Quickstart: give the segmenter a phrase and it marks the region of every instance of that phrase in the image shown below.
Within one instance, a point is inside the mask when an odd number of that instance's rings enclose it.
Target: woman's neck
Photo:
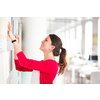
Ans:
[[[44,53],[44,61],[50,59],[55,60],[54,56],[52,52],[48,53]]]

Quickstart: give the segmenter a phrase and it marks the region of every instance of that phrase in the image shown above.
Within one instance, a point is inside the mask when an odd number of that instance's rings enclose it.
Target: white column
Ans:
[[[93,33],[95,37],[97,34],[97,40],[98,38],[98,17],[94,17],[92,18],[93,22]],[[98,55],[98,42],[97,45],[95,43],[94,46],[92,41],[92,56],[93,55]],[[92,40],[93,40],[93,34],[92,36]],[[95,42],[96,37],[94,40]]]
[[[75,41],[76,39],[77,29],[76,29],[77,27],[77,23],[75,21]]]
[[[82,44],[81,49],[82,47],[82,53],[85,53],[85,20],[83,20],[82,23]]]
[[[23,32],[22,41],[23,39],[22,43],[23,47],[23,51],[27,58],[37,60],[42,60],[43,58],[43,54],[41,50],[40,52],[40,48],[39,50],[41,43],[41,41],[47,36],[46,31],[46,18],[42,17],[22,17],[22,34]],[[33,83],[33,84],[38,82],[36,79],[37,72],[38,74],[39,72],[37,71],[33,71],[33,73],[30,72],[23,72],[22,75],[23,75],[22,78],[22,82],[20,83],[25,84],[29,84],[30,82],[30,81]],[[32,79],[32,82],[31,79],[31,74],[32,76],[33,76],[35,76],[35,78]],[[39,75],[37,78],[39,79]],[[32,74],[34,74],[34,75],[33,75]]]

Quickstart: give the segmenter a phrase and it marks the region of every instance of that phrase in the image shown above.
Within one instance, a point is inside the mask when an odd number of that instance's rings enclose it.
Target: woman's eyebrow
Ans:
[[[47,39],[49,38],[44,38]]]

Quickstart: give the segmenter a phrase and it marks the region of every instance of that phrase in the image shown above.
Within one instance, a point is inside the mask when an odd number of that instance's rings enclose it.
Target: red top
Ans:
[[[18,60],[15,60],[14,58],[16,70],[25,72],[26,71],[30,72],[34,70],[40,71],[40,84],[53,84],[53,81],[56,76],[56,75],[58,71],[58,63],[56,61],[52,60],[49,59],[49,60],[42,61],[44,60],[40,61],[39,61],[31,59],[26,58],[26,57],[23,52],[22,50],[21,52],[20,52],[16,54],[18,58]]]

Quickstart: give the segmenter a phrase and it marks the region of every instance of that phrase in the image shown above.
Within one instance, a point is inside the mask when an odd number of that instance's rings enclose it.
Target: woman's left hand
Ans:
[[[10,22],[8,22],[8,35],[9,37],[12,41],[15,40],[15,37],[12,33],[12,27]]]

